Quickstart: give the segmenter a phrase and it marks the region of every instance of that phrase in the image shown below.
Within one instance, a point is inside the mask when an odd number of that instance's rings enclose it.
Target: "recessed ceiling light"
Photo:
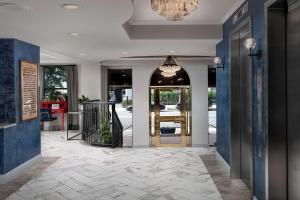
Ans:
[[[176,51],[175,50],[171,50],[170,53],[175,53]]]
[[[86,55],[83,53],[78,54],[81,56],[82,56]]]
[[[81,34],[77,33],[69,33],[70,36],[79,36]]]
[[[80,8],[80,6],[76,4],[64,4],[61,6],[67,10],[75,10]]]

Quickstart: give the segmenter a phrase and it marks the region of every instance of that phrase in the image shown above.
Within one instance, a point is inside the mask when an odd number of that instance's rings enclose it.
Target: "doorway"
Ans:
[[[231,35],[230,42],[231,78],[231,178],[240,178],[252,190],[252,77],[251,60],[248,56],[248,51],[244,47],[244,41],[251,36],[251,24],[250,20],[247,20],[239,26]]]
[[[133,108],[132,75],[132,69],[108,69],[108,97],[109,102],[114,102],[115,104],[116,111],[121,122],[123,127],[123,147],[132,147],[133,141],[133,132],[132,134],[133,126],[132,116]]]
[[[217,137],[217,133],[216,135],[217,129],[217,98],[216,79],[216,69],[214,68],[208,68],[208,143],[210,147],[216,147]]]
[[[150,146],[157,147],[184,147],[192,145],[191,123],[192,119],[191,112],[191,91],[189,78],[186,72],[182,69],[178,72],[176,76],[168,78],[163,77],[159,69],[152,75],[149,93],[149,105],[150,109],[149,114],[149,118]]]

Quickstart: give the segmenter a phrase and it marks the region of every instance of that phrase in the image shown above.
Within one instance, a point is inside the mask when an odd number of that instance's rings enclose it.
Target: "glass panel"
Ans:
[[[211,146],[215,146],[216,142],[216,126],[217,128],[216,119],[216,88],[208,88],[208,108],[209,130],[209,145]]]
[[[160,116],[180,116],[181,114],[180,110],[181,106],[181,90],[179,89],[161,89],[159,90],[160,98]]]
[[[160,134],[161,136],[168,135],[174,135],[174,136],[182,134],[181,133],[181,123],[171,122],[160,122]]]
[[[61,89],[49,88],[51,89],[46,89],[44,90],[45,94],[45,98],[46,98],[51,101],[55,101],[59,100],[59,97],[60,99],[62,95],[63,96],[65,101],[69,100],[68,99],[67,89]]]
[[[187,144],[189,147],[191,144],[191,92],[190,88],[182,87],[178,87],[170,88],[167,87],[163,88],[150,88],[149,93],[149,108],[150,106],[149,118],[150,142],[153,146],[158,145],[170,145],[175,144],[183,145]],[[155,107],[156,103],[160,108],[155,112]],[[158,136],[155,135],[158,134]],[[185,136],[188,135],[188,137]]]
[[[67,66],[46,66],[48,67],[44,67],[44,98],[45,98],[51,101],[63,100],[67,101],[68,98],[67,93]]]
[[[54,67],[50,66],[52,67],[45,67],[44,70],[44,87],[47,88],[67,88],[67,67],[65,66],[60,66]]]

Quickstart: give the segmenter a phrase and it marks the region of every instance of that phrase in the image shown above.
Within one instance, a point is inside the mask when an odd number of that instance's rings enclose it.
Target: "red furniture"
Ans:
[[[62,130],[64,130],[64,113],[68,112],[68,103],[67,101],[63,101],[57,102],[50,101],[46,102],[41,102],[40,105],[41,108],[48,108],[52,114],[61,114],[61,120]]]

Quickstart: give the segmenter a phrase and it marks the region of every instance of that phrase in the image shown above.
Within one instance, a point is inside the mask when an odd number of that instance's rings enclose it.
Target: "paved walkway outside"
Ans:
[[[132,149],[128,148],[118,149],[113,149],[94,147],[85,144],[81,141],[65,141],[65,133],[59,132],[42,132],[42,155],[45,157],[60,157],[56,162],[51,165],[39,176],[35,177],[8,198],[10,200],[16,199],[21,200],[33,199],[36,200],[58,200],[62,199],[83,200],[174,200],[217,200],[222,199],[220,195],[201,159],[199,155],[208,155],[212,153],[206,149],[200,148],[160,148]]]

